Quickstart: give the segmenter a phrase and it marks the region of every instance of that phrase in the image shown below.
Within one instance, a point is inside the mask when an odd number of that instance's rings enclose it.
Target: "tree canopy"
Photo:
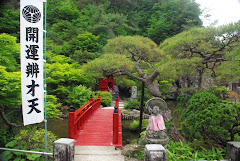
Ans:
[[[199,15],[201,14],[201,10],[199,8],[199,4],[193,1],[185,0],[175,0],[167,1],[169,0],[164,0],[159,3],[156,3],[152,8],[153,12],[154,11],[149,20],[149,25],[147,29],[148,33],[147,36],[153,40],[158,44],[167,38],[177,34],[183,31],[188,28],[195,26],[200,26],[202,25],[202,21],[200,20]]]
[[[159,89],[159,85],[154,81],[156,77],[160,74],[159,71],[159,67],[155,70],[155,63],[164,62],[169,58],[164,54],[153,41],[148,38],[139,36],[120,36],[113,39],[109,40],[105,47],[102,49],[107,53],[112,53],[110,54],[105,54],[101,57],[96,59],[88,64],[86,66],[96,73],[101,72],[97,74],[114,75],[126,75],[132,78],[145,83],[147,88],[152,95],[157,96],[161,96]]]
[[[7,71],[12,71],[10,72],[17,71],[20,69],[19,63],[20,61],[20,46],[17,42],[16,44],[16,37],[11,36],[7,34],[3,33],[4,34],[0,34],[0,65],[5,66]]]
[[[236,62],[237,58],[236,51],[238,50],[239,42],[239,33],[240,27],[239,22],[237,23],[226,26],[224,26],[217,28],[193,28],[188,31],[185,31],[171,38],[167,39],[162,43],[161,43],[159,48],[161,49],[173,58],[179,60],[187,60],[198,59],[197,63],[193,63],[193,65],[197,65],[194,72],[199,73],[200,85],[201,83],[202,76],[205,72],[209,72],[213,78],[220,76],[221,78],[221,74],[226,73],[226,70],[232,70],[233,68],[237,68],[238,64],[232,62]],[[228,69],[230,63],[231,68]],[[198,86],[201,87],[201,85]]]

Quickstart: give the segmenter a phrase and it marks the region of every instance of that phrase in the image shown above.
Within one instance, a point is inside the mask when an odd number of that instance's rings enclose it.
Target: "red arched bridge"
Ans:
[[[68,137],[75,140],[75,146],[109,146],[122,147],[122,131],[121,116],[121,112],[119,109],[119,98],[116,98],[115,103],[115,109],[108,109],[100,108],[101,100],[100,96],[94,99],[90,97],[89,101],[74,112],[69,112],[69,122]]]

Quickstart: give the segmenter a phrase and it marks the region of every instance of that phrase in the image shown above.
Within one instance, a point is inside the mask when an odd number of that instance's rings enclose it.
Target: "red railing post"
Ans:
[[[115,106],[119,108],[119,96],[117,96],[117,98],[115,100]]]
[[[69,127],[68,134],[68,138],[75,139],[75,137],[74,130],[75,132],[74,123],[74,112],[69,112],[69,116],[68,120],[69,118],[68,129]]]
[[[114,107],[113,120],[113,144],[117,144],[118,142],[118,119],[119,121],[118,116],[119,116],[117,106]]]
[[[98,95],[99,101],[97,106],[100,108],[101,106],[101,98],[100,94]]]
[[[89,100],[89,102],[93,101],[93,98],[91,93]]]

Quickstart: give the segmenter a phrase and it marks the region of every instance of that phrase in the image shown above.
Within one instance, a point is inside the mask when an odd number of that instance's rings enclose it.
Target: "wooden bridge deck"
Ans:
[[[89,119],[86,123],[83,128],[75,139],[76,140],[75,145],[78,146],[112,146],[121,147],[122,145],[122,132],[121,117],[121,113],[119,113],[119,123],[118,144],[113,144],[113,109],[106,109],[102,108],[104,109],[98,109]]]

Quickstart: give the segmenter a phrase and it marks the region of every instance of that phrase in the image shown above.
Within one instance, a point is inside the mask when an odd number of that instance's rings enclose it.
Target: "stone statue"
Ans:
[[[166,129],[164,121],[169,121],[171,118],[171,111],[167,108],[167,104],[166,103],[163,99],[155,97],[155,98],[150,99],[146,104],[146,109],[150,116],[149,119],[148,126],[146,130],[146,134],[145,141],[149,144],[161,144],[165,147],[169,140],[169,137],[167,136]]]

